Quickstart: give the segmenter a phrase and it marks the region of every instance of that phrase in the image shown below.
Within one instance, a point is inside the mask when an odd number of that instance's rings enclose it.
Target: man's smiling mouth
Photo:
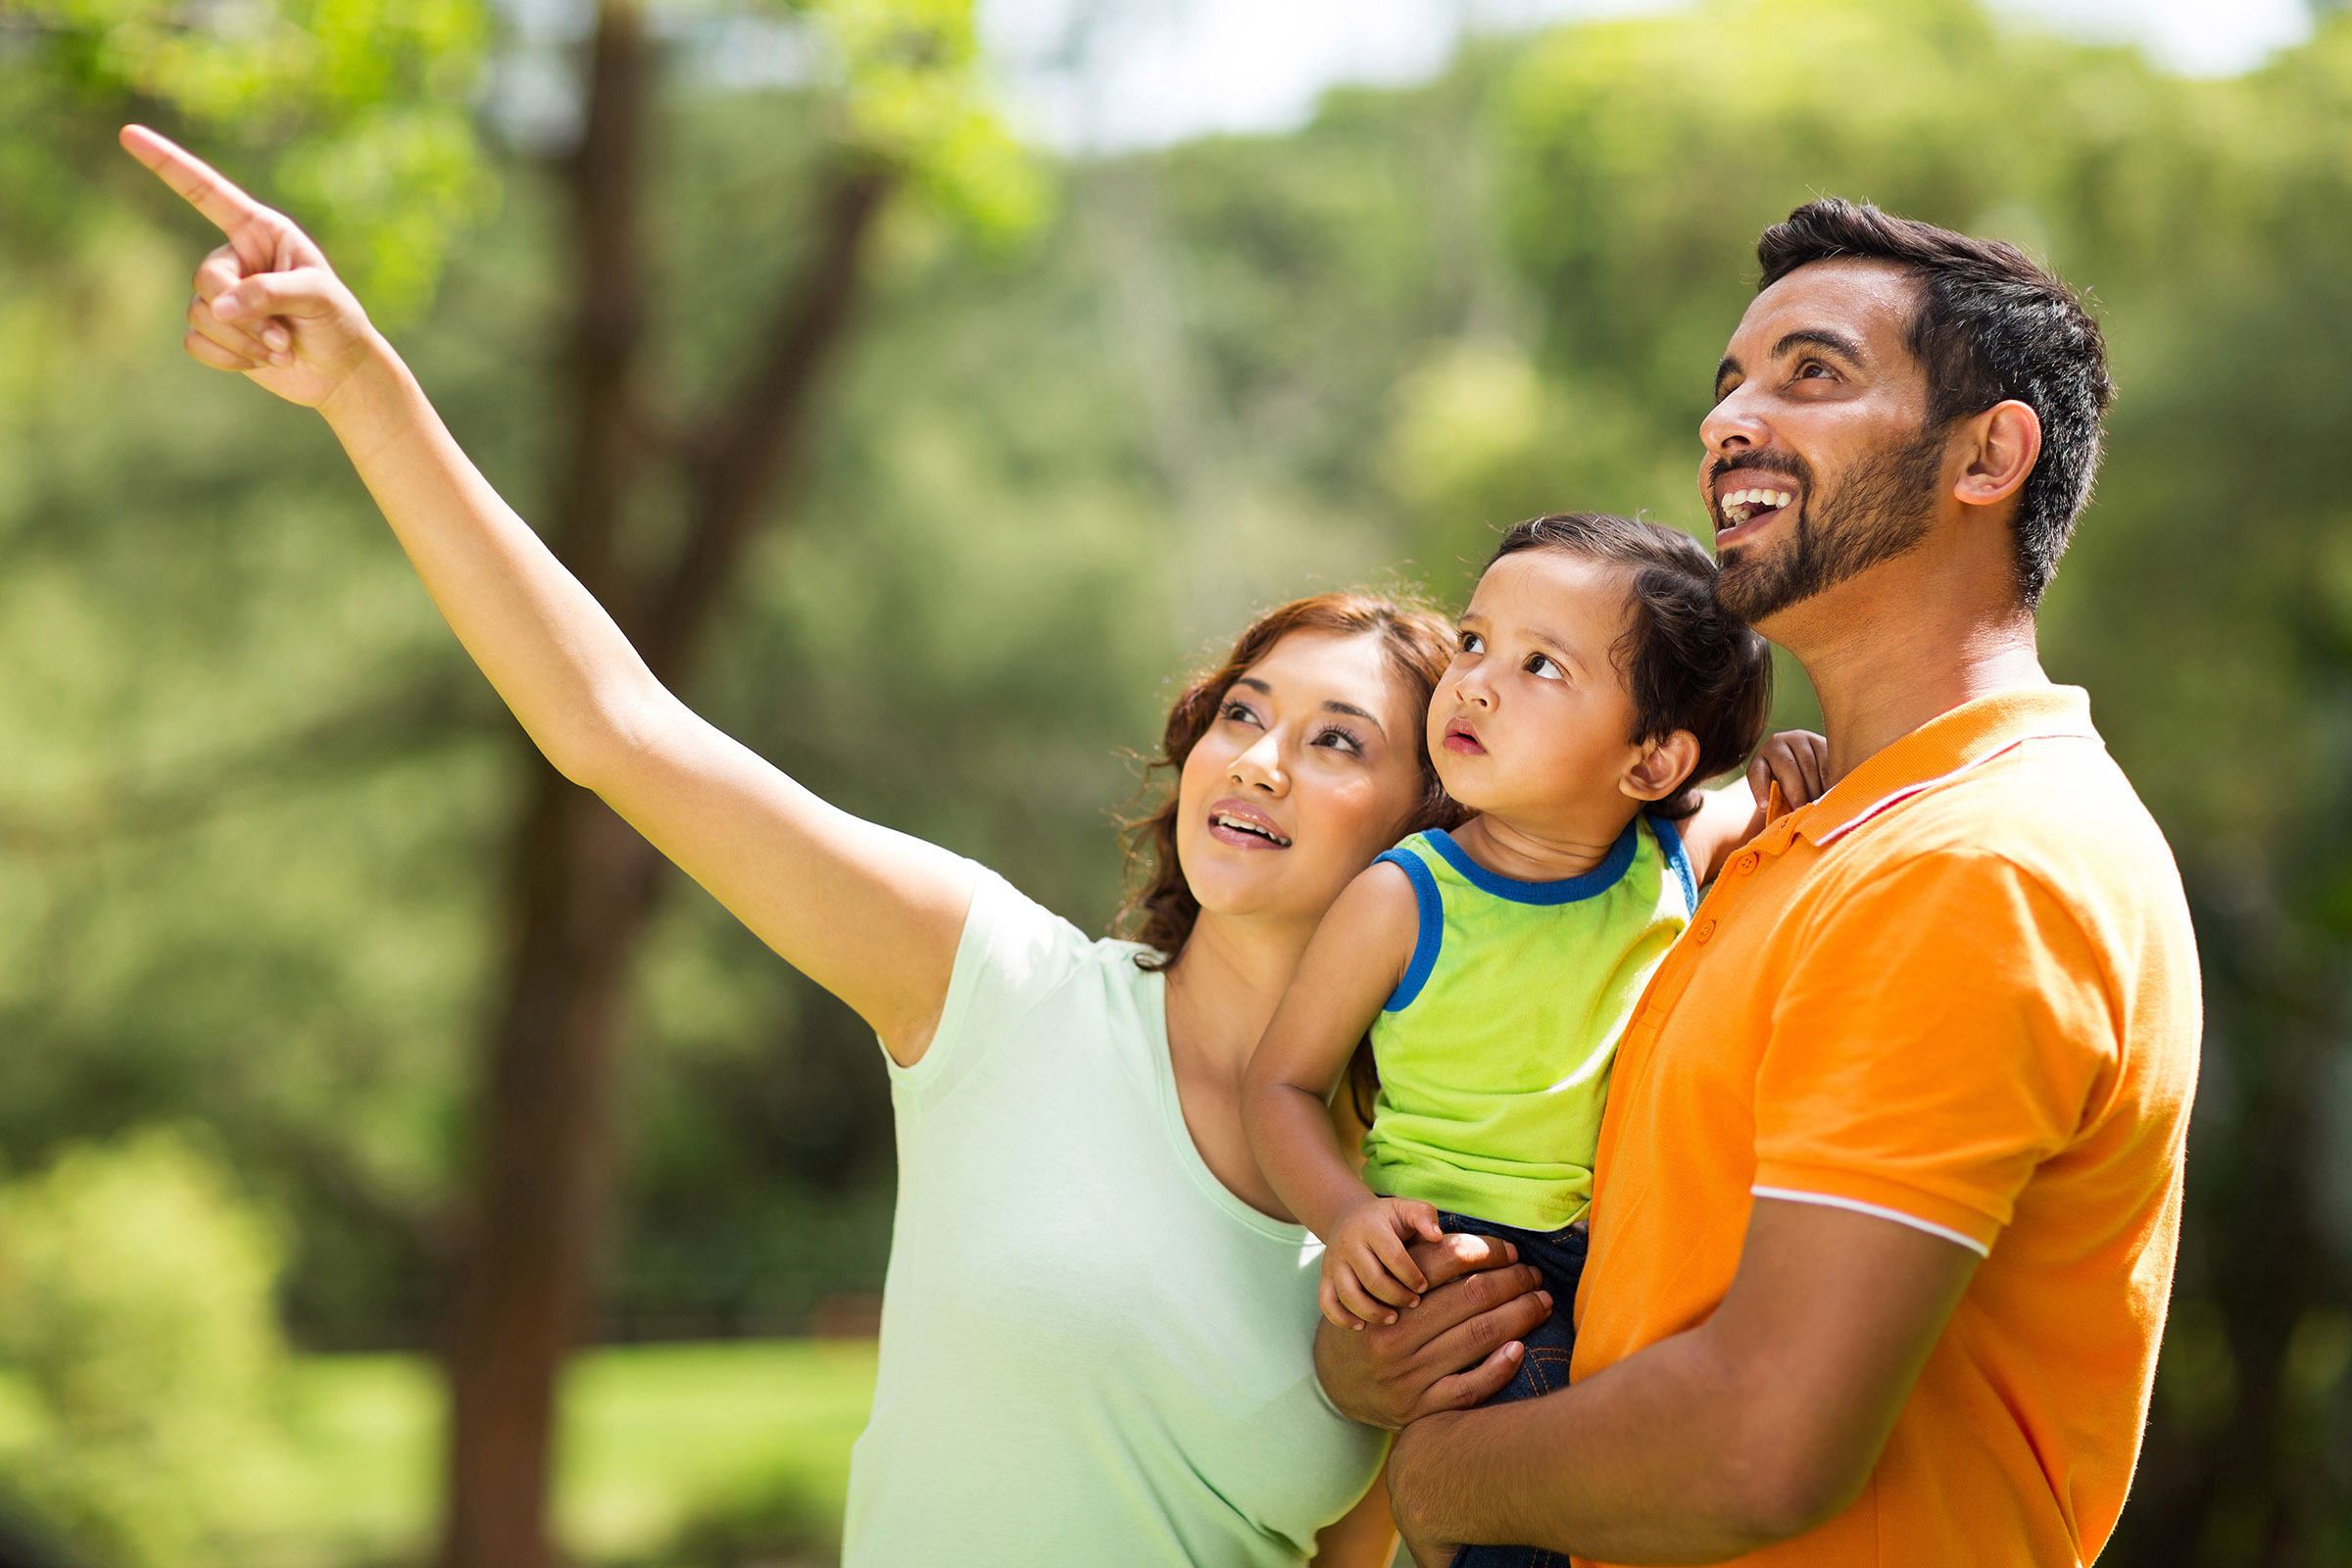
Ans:
[[[1719,530],[1737,527],[1788,507],[1795,499],[1792,491],[1772,487],[1748,487],[1730,492],[1721,497],[1717,507],[1721,520]]]

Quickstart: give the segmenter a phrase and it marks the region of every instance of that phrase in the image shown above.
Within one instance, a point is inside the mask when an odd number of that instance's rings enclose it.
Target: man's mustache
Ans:
[[[1737,471],[1751,470],[1779,475],[1795,480],[1810,489],[1812,480],[1809,465],[1795,456],[1770,453],[1747,453],[1712,461],[1707,468],[1706,482],[1710,489],[1717,487],[1723,476]]]

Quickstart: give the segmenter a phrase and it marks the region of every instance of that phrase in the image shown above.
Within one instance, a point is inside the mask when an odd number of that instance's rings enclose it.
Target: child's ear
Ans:
[[[1699,746],[1694,735],[1687,730],[1678,730],[1646,744],[1643,752],[1621,778],[1620,788],[1628,795],[1644,803],[1659,801],[1687,783],[1699,759]]]

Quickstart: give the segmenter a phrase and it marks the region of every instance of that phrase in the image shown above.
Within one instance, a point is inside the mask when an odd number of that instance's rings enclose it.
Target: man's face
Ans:
[[[1759,294],[1746,311],[1718,369],[1715,406],[1700,426],[1706,452],[1698,481],[1714,525],[1722,569],[1717,592],[1725,607],[1759,628],[1773,616],[1918,545],[1933,523],[1944,473],[1945,432],[1927,428],[1928,391],[1924,369],[1905,340],[1916,307],[1915,283],[1885,262],[1836,261],[1804,266]]]

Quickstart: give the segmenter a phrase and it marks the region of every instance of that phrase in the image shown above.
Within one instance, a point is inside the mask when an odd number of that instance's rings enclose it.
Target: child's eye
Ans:
[[[1544,655],[1537,654],[1530,657],[1525,667],[1531,673],[1544,679],[1561,680],[1565,678],[1565,671],[1553,661]]]
[[[1484,651],[1483,639],[1476,632],[1464,631],[1459,634],[1458,645],[1461,651],[1467,653],[1479,653]]]

